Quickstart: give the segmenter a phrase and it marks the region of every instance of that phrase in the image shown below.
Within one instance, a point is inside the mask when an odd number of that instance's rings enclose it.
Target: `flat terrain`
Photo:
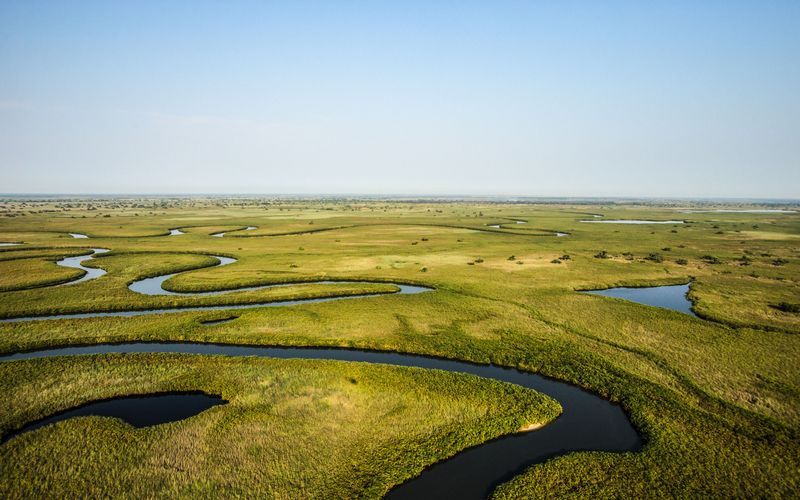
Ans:
[[[521,368],[576,384],[622,404],[647,443],[638,453],[574,453],[534,466],[498,488],[494,495],[507,498],[553,496],[792,496],[800,487],[800,213],[689,212],[700,207],[294,201],[292,200],[52,200],[44,202],[0,201],[0,241],[23,244],[0,247],[0,318],[206,305],[231,305],[376,292],[377,296],[294,306],[103,318],[0,323],[0,354],[52,347],[130,341],[182,341],[281,346],[334,346],[414,353]],[[557,416],[559,407],[551,398],[507,384],[442,372],[328,361],[274,360],[145,353],[0,362],[0,383],[9,399],[0,415],[2,434],[39,418],[97,398],[171,390],[205,390],[231,402],[178,422],[137,431],[113,419],[76,418],[20,436],[0,445],[0,494],[5,497],[157,493],[190,496],[216,491],[287,498],[377,496],[459,450]],[[690,296],[698,317],[617,299],[576,293],[585,289],[691,283]],[[134,280],[181,271],[163,285],[175,292],[211,291],[278,283],[291,286],[210,296],[144,296],[127,289]],[[94,247],[111,250],[83,264],[108,271],[98,279],[70,285],[83,271],[56,266],[60,258],[91,253]],[[682,220],[682,224],[589,224],[596,214],[606,219]],[[425,285],[436,290],[416,295],[393,295],[394,283]],[[216,269],[214,255],[236,258],[238,262]],[[232,321],[209,326],[201,322],[233,316]],[[303,284],[323,279],[356,283]],[[175,227],[186,234],[168,236]]]

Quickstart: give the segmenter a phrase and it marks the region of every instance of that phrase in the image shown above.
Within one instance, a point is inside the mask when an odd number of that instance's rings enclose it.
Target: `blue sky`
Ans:
[[[54,2],[2,0],[0,4],[0,192],[117,193],[382,193],[574,196],[647,196],[800,197],[800,5],[799,1],[558,1],[540,2],[350,1],[224,2],[218,1]]]

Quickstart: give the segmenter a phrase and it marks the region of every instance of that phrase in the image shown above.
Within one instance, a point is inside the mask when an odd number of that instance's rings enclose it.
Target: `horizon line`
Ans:
[[[112,192],[87,192],[75,193],[53,192],[0,192],[0,197],[18,198],[23,197],[116,197],[171,197],[186,198],[209,197],[255,198],[259,197],[322,198],[387,199],[440,199],[457,200],[480,199],[505,200],[576,200],[613,201],[617,200],[632,201],[642,200],[665,201],[740,202],[758,202],[774,204],[800,204],[800,198],[745,196],[726,197],[722,196],[664,196],[642,195],[638,196],[622,195],[599,196],[565,195],[452,194],[375,193],[357,193],[292,192],[234,193],[207,192],[203,193],[169,192],[144,192],[134,193]]]

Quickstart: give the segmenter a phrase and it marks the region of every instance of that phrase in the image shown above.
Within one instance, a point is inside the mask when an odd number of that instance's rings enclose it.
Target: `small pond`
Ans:
[[[692,309],[692,303],[687,297],[690,288],[690,284],[679,285],[648,287],[620,287],[601,290],[583,291],[583,293],[623,299],[647,305],[669,309],[696,316]]]
[[[214,406],[228,403],[220,397],[199,392],[186,392],[184,393],[168,393],[134,396],[128,396],[94,401],[50,416],[30,423],[8,435],[3,437],[3,441],[20,434],[54,423],[75,417],[88,416],[101,416],[121,419],[133,427],[140,428],[186,419]]]

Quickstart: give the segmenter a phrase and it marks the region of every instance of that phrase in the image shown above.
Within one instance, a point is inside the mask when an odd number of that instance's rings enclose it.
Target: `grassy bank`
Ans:
[[[28,421],[92,400],[118,395],[173,391],[199,390],[221,395],[230,402],[185,420],[137,430],[116,419],[93,417],[72,419],[15,437],[0,447],[0,461],[3,465],[0,493],[4,498],[98,496],[265,496],[319,498],[381,495],[391,486],[419,473],[422,467],[485,440],[514,432],[527,423],[546,423],[561,413],[557,403],[531,390],[471,376],[428,370],[340,362],[143,354],[139,355],[112,355],[17,362],[0,364],[0,386],[6,394],[15,394],[0,419],[0,431],[5,432]]]

